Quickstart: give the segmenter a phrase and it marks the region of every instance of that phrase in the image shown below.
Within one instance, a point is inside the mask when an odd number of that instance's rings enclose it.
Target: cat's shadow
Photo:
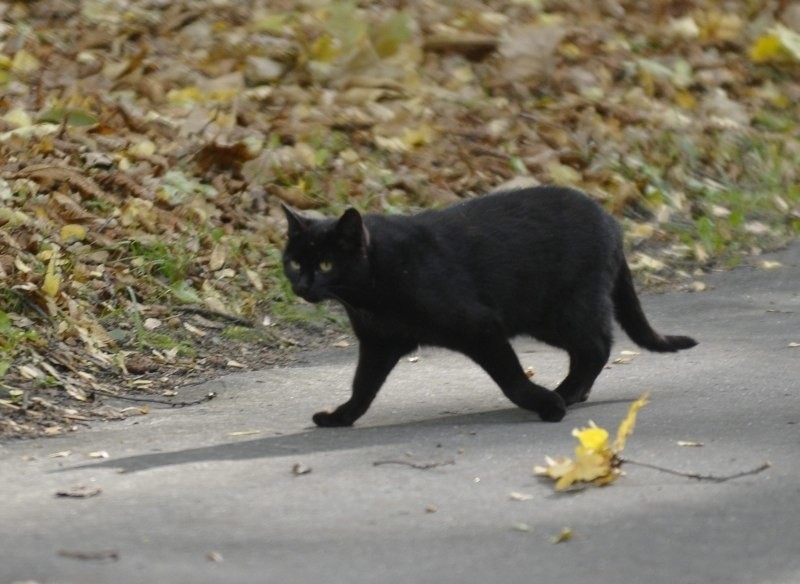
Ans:
[[[454,429],[462,433],[472,428],[492,425],[523,424],[554,425],[538,421],[534,414],[517,408],[508,408],[476,413],[449,415],[402,423],[371,426],[357,426],[349,428],[307,428],[295,434],[269,436],[252,440],[233,442],[211,446],[163,452],[156,452],[61,468],[52,472],[62,472],[82,469],[115,468],[126,474],[166,466],[224,460],[239,460],[286,457],[300,458],[313,453],[352,450],[361,448],[409,442],[419,437],[421,429],[430,434],[432,441],[451,435]],[[629,399],[591,401],[573,406],[571,410],[618,403],[630,403]]]

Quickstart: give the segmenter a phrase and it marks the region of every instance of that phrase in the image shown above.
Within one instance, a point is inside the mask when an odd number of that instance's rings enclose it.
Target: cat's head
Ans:
[[[317,302],[327,299],[334,299],[352,305],[368,291],[370,282],[368,253],[369,235],[361,215],[354,209],[349,209],[338,219],[316,219],[303,216],[290,207],[283,205],[288,224],[288,239],[283,255],[284,271],[295,293],[309,302]]]

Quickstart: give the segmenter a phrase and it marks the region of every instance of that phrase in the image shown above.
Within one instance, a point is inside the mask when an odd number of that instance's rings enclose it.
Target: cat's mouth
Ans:
[[[311,289],[305,288],[298,289],[297,287],[293,287],[294,293],[301,298],[306,301],[312,303],[317,303],[325,299],[323,295],[317,291]]]

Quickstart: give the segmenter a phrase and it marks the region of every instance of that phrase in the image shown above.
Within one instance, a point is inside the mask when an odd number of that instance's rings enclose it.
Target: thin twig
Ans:
[[[426,470],[437,467],[442,466],[455,464],[455,460],[449,460],[440,462],[420,463],[415,463],[410,461],[400,460],[381,460],[373,462],[373,466],[378,466],[390,464],[395,464],[409,466],[409,467],[421,470]]]
[[[644,467],[674,475],[701,481],[707,481],[720,483],[746,476],[754,475],[764,471],[771,467],[771,463],[767,461],[753,469],[723,476],[715,475],[704,475],[697,473],[687,473],[647,463],[635,461],[626,458],[620,460],[620,462]]]
[[[6,400],[0,399],[0,406],[3,406],[11,409],[15,411],[18,411],[22,408]]]
[[[184,407],[198,405],[214,399],[218,395],[214,392],[210,392],[201,398],[190,401],[172,401],[167,399],[129,396],[121,395],[100,389],[95,389],[95,392],[117,399],[128,401],[137,402],[155,403],[159,404],[168,405],[172,407]]]
[[[119,555],[118,551],[114,550],[83,551],[77,550],[67,550],[63,549],[58,551],[58,555],[62,557],[81,560],[94,560],[98,561],[107,560],[113,560],[115,561],[119,559]]]
[[[237,316],[225,313],[200,307],[186,306],[178,306],[173,309],[178,312],[196,314],[208,318],[215,318],[228,321],[240,326],[249,328],[253,328],[254,324],[250,321]]]

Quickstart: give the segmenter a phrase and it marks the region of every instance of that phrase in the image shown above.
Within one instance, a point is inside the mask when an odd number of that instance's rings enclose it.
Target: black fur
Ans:
[[[359,342],[359,358],[350,399],[332,412],[319,412],[312,417],[318,426],[349,426],[366,412],[385,379],[401,357],[422,345],[436,345],[462,352],[484,368],[511,401],[522,408],[537,412],[544,421],[561,421],[567,405],[586,400],[594,381],[608,361],[612,340],[612,313],[633,341],[651,351],[675,351],[695,346],[695,340],[682,336],[662,336],[651,328],[640,306],[623,253],[621,230],[614,219],[583,193],[566,188],[540,187],[493,194],[456,204],[441,211],[431,211],[412,216],[362,216],[351,208],[338,219],[310,219],[285,206],[290,233],[284,255],[284,269],[296,293],[311,302],[334,298],[345,307]],[[535,384],[526,376],[508,340],[524,333],[569,352],[569,373],[554,392]]]

